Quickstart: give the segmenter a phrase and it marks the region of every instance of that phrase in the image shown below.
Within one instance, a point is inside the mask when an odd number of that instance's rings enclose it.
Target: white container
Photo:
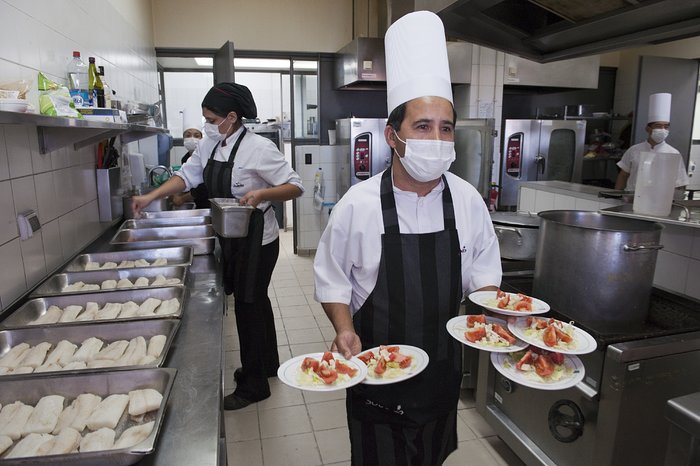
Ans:
[[[633,205],[633,209],[635,213],[658,216],[668,216],[671,211],[680,156],[679,154],[648,152],[642,152],[637,170],[637,175]]]
[[[132,185],[136,187],[141,187],[146,181],[146,171],[143,154],[139,153],[129,153],[129,163],[131,171]]]

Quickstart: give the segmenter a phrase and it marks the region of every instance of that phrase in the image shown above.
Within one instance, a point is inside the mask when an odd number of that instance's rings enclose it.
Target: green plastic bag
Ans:
[[[39,102],[40,112],[43,115],[68,117],[82,119],[81,113],[76,110],[68,89],[66,86],[63,86],[47,78],[43,73],[39,72],[38,77]]]

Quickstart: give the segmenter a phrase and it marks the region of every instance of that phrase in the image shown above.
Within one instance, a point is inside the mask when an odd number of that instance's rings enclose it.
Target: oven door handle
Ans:
[[[597,401],[599,397],[599,392],[591,387],[591,386],[583,382],[578,382],[575,386],[587,400],[592,401]]]

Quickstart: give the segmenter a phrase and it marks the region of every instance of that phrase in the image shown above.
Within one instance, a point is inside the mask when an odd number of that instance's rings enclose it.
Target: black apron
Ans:
[[[402,382],[386,385],[358,385],[348,390],[347,405],[351,439],[353,464],[422,464],[431,465],[441,463],[456,447],[456,412],[461,380],[461,355],[459,343],[450,337],[445,327],[448,320],[457,315],[462,295],[460,246],[449,185],[443,175],[444,190],[442,194],[444,230],[425,234],[400,234],[390,170],[385,170],[380,187],[384,231],[377,282],[371,294],[353,318],[354,327],[365,349],[384,344],[406,344],[423,348],[430,357],[429,365],[421,374]],[[384,444],[377,452],[377,444]]]
[[[248,234],[245,238],[224,238],[219,235],[219,240],[222,251],[223,273],[223,283],[225,294],[235,294],[236,299],[248,303],[254,302],[254,292],[257,275],[257,269],[262,241],[264,226],[264,212],[256,208],[251,215]],[[231,183],[235,158],[240,145],[248,130],[243,126],[243,131],[235,143],[227,161],[223,162],[214,160],[219,143],[213,148],[203,172],[204,184],[210,198],[234,198],[231,189]]]

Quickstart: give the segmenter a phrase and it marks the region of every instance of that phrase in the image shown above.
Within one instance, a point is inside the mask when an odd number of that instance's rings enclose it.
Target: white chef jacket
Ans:
[[[271,140],[248,131],[239,148],[235,159],[231,184],[231,190],[234,197],[241,198],[250,191],[277,186],[287,183],[296,185],[303,193],[304,189],[300,177],[291,167],[282,154]],[[186,185],[185,192],[203,183],[203,171],[217,142],[206,136],[198,142],[198,146],[190,157],[175,174],[183,179]],[[274,209],[269,209],[264,216],[264,227],[262,245],[269,244],[279,236],[279,226],[275,217]],[[226,146],[222,147],[220,143],[217,148],[214,159],[218,161],[227,161],[233,147],[242,131],[243,126],[226,139]],[[257,208],[264,210],[271,204],[268,200],[258,204]]]
[[[357,312],[373,290],[377,281],[381,248],[381,236],[384,232],[380,195],[380,185],[382,172],[352,187],[340,200],[332,210],[328,225],[321,237],[314,261],[315,299],[320,302],[332,302],[348,304],[352,313]],[[451,190],[461,251],[462,277],[462,291],[469,292],[490,285],[498,286],[501,281],[500,253],[497,238],[485,203],[476,190],[464,180],[449,172],[446,176]],[[400,232],[412,234],[429,233],[444,230],[442,198],[444,185],[441,181],[428,195],[420,197],[415,193],[394,189]]]
[[[640,152],[651,152],[680,154],[679,151],[665,142],[658,144],[652,148],[648,141],[643,142],[629,147],[621,159],[617,164],[621,169],[630,174],[625,189],[631,191],[635,189],[640,156]],[[689,184],[689,180],[684,163],[681,156],[676,181],[676,187],[685,186]]]

